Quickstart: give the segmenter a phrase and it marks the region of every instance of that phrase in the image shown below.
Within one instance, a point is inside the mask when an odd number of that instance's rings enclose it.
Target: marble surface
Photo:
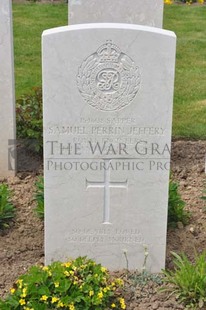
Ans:
[[[16,167],[15,146],[15,104],[14,81],[14,71],[13,48],[13,40],[12,17],[12,9],[10,0],[1,0],[0,3],[0,140],[1,144],[0,151],[0,177],[14,176]]]
[[[126,256],[128,260],[129,269],[141,269],[144,261],[144,250],[148,250],[147,268],[154,273],[164,268],[165,261],[170,153],[176,37],[173,32],[150,27],[125,24],[96,24],[76,25],[48,30],[43,33],[43,79],[44,125],[45,209],[45,247],[46,263],[85,255],[96,260],[112,270],[126,268]]]
[[[69,24],[98,23],[108,23],[106,22],[122,23],[137,24],[150,26],[155,27],[162,28],[163,16],[163,0],[128,0],[126,1],[118,0],[69,0]]]

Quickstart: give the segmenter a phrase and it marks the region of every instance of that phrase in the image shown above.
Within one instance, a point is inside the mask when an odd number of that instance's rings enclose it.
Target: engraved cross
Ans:
[[[122,188],[127,189],[128,184],[128,180],[120,182],[114,182],[110,181],[110,171],[109,169],[105,169],[104,172],[104,180],[103,182],[99,181],[88,181],[86,178],[86,187],[89,188],[104,188],[104,197],[103,216],[103,224],[111,224],[110,221],[110,188]],[[106,160],[106,162],[109,162],[109,160]]]

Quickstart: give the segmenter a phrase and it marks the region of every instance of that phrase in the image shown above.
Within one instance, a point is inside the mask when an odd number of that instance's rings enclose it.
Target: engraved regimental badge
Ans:
[[[127,55],[121,52],[120,48],[108,40],[104,45],[100,46],[98,50],[85,59],[79,68],[77,79],[77,86],[82,96],[87,103],[98,110],[105,111],[117,111],[129,105],[137,94],[140,84],[140,75],[139,70],[132,59]]]

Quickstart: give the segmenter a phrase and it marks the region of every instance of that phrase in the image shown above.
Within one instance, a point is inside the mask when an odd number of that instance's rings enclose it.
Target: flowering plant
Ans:
[[[119,288],[123,285],[123,281],[117,278],[113,280],[109,275],[107,269],[85,257],[80,257],[75,260],[64,263],[59,262],[55,262],[48,266],[33,266],[27,274],[23,275],[19,278],[11,289],[9,294],[5,300],[0,300],[0,310],[45,310],[56,309],[79,310],[94,310],[119,309],[126,309],[125,301],[120,296]]]
[[[187,5],[191,5],[191,4],[196,2],[200,4],[204,4],[205,1],[203,0],[179,0],[179,1],[187,4]],[[174,4],[172,3],[178,2],[178,1],[172,0],[164,0],[164,4]]]
[[[172,4],[173,2],[173,0],[164,0],[164,4]]]

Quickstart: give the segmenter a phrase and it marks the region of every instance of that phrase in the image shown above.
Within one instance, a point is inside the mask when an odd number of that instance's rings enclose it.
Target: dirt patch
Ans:
[[[175,180],[179,182],[182,199],[186,202],[187,210],[191,212],[190,224],[184,227],[180,224],[178,229],[168,229],[168,239],[167,254],[168,252],[167,266],[170,267],[170,257],[169,252],[174,251],[178,252],[183,251],[192,259],[194,258],[195,251],[200,252],[206,248],[206,206],[204,201],[200,198],[203,193],[204,186],[206,187],[205,163],[206,147],[206,142],[181,142],[178,141],[173,144],[172,163],[172,172]]]
[[[38,175],[42,172],[42,164],[40,159],[25,150],[21,146],[18,150],[18,170],[21,170],[16,177],[7,179],[1,179],[0,182],[7,182],[13,193],[12,196],[12,201],[16,208],[16,214],[15,221],[9,230],[0,233],[0,295],[4,295],[5,293],[19,275],[27,270],[29,266],[38,263],[42,263],[44,254],[43,247],[43,222],[37,218],[34,212],[35,205],[34,198],[35,183]]]
[[[42,174],[42,164],[40,158],[33,156],[24,149],[19,148],[19,163],[18,167],[19,171],[16,177],[1,181],[6,181],[13,191],[13,202],[16,207],[16,218],[10,229],[0,235],[0,296],[5,296],[11,286],[18,276],[27,271],[31,265],[43,263],[44,258],[43,237],[43,222],[37,218],[34,211],[35,205],[34,198],[34,185],[39,174]],[[173,178],[179,182],[181,195],[186,204],[187,209],[191,212],[192,216],[189,223],[185,228],[180,222],[177,229],[171,228],[168,229],[167,243],[167,267],[172,268],[171,251],[179,252],[185,252],[192,261],[196,252],[200,252],[206,248],[206,209],[205,202],[200,199],[204,187],[205,177],[205,165],[206,141],[177,141],[173,142],[172,153],[172,170]],[[174,297],[168,298],[167,294],[157,292],[160,285],[157,281],[148,281],[145,286],[137,285],[137,280],[134,274],[132,282],[127,274],[120,272],[120,275],[125,279],[126,287],[124,294],[127,302],[127,309],[132,310],[157,309],[161,310],[166,309],[184,309],[184,307],[176,302]]]

